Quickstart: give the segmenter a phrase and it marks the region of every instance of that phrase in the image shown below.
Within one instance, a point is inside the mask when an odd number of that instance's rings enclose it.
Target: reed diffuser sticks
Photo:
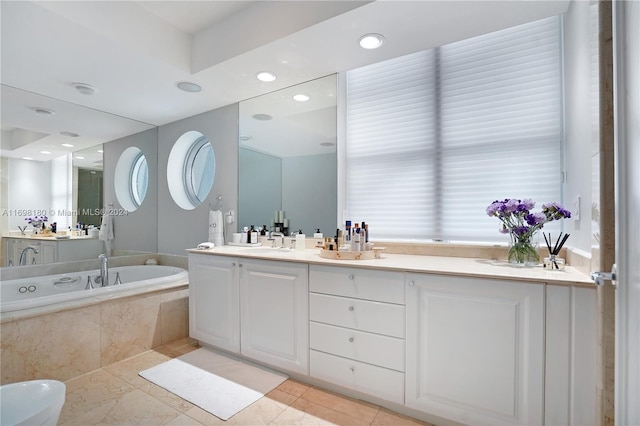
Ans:
[[[560,269],[555,258],[558,254],[570,235],[568,233],[563,236],[563,234],[561,231],[552,249],[551,244],[551,232],[548,238],[544,232],[543,234],[550,256],[551,261],[555,269]]]

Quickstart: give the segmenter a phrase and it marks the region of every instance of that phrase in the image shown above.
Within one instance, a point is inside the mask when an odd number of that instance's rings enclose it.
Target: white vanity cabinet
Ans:
[[[405,308],[404,273],[311,265],[309,272],[309,283],[310,375],[317,378],[400,404],[404,403],[405,338]]]
[[[236,353],[240,351],[239,287],[238,278],[238,261],[230,257],[222,257],[189,253],[189,335],[203,343]]]
[[[425,274],[407,274],[407,329],[406,406],[466,424],[483,425],[538,425],[544,423],[543,413],[545,340],[544,327],[545,285],[512,281]]]
[[[244,259],[239,263],[240,275],[240,292],[241,352],[244,356],[281,368],[303,374],[309,373],[308,309],[308,265],[300,263],[253,260]]]
[[[189,324],[190,336],[205,344],[236,353],[273,366],[308,375],[308,264],[267,261],[202,254],[189,253]]]

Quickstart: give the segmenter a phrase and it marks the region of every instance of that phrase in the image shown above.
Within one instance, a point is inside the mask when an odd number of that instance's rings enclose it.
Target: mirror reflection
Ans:
[[[20,236],[22,227],[28,234],[33,231],[31,226],[26,226],[25,217],[43,214],[47,216],[47,227],[55,222],[59,231],[75,227],[77,223],[98,226],[101,220],[100,210],[104,208],[103,161],[103,144],[156,127],[155,126],[16,88],[2,84],[0,88],[2,133],[0,151],[0,170],[2,174],[2,186],[0,190],[0,236]]]
[[[337,226],[337,163],[336,150],[337,128],[337,78],[335,74],[244,101],[239,103],[239,172],[238,225],[240,229],[253,225],[257,228],[265,224],[270,231],[282,225],[287,235],[300,230],[307,235],[312,235],[317,228],[327,236],[333,235]]]

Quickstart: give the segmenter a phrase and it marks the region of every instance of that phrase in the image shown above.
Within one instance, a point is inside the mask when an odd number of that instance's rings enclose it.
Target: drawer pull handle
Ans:
[[[355,367],[350,367],[350,371],[353,372],[355,371]]]
[[[349,280],[354,280],[354,275],[352,274],[351,273],[348,277]]]
[[[353,336],[352,338],[351,336],[348,340],[350,341],[348,342],[353,342],[354,340]]]
[[[349,306],[348,310],[350,311],[354,311],[354,306]]]
[[[408,285],[412,287],[415,286],[415,282],[414,281],[410,281],[409,280]]]

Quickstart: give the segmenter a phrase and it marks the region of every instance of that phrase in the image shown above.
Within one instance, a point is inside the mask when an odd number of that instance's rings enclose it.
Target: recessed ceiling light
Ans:
[[[252,117],[257,120],[262,121],[267,121],[272,119],[272,116],[267,114],[254,114]]]
[[[101,149],[96,151],[99,153],[101,153],[105,152]]]
[[[181,81],[176,83],[176,86],[180,89],[186,92],[194,93],[196,92],[200,92],[202,89],[200,85],[191,82],[185,81]]]
[[[81,83],[71,83],[71,86],[75,88],[79,93],[86,95],[92,95],[97,92],[97,89],[90,85],[91,84]]]
[[[39,152],[42,154],[51,154],[51,152],[49,151],[43,150]]]
[[[22,157],[22,159],[27,160],[34,160],[32,159],[34,158],[30,157],[24,156],[26,157]]]
[[[55,111],[45,108],[35,107],[33,109],[36,114],[44,116],[51,116],[55,115]]]
[[[251,140],[252,138],[252,136],[240,136],[240,140],[245,142]]]
[[[323,142],[319,144],[322,146],[329,147],[331,146],[334,146],[335,144],[331,142]]]
[[[261,81],[266,82],[271,82],[276,80],[276,75],[270,72],[263,71],[256,74],[256,78]]]
[[[76,156],[73,158],[77,159],[82,160],[86,158],[87,157],[81,156]]]
[[[67,148],[71,148],[75,146],[72,144],[64,143],[60,145]]]
[[[311,98],[307,95],[303,94],[297,94],[293,96],[293,99],[299,102],[305,102],[309,100]]]
[[[79,136],[78,134],[71,132],[65,131],[60,132],[61,135],[70,137],[74,137],[74,138]]]
[[[367,49],[375,49],[381,46],[384,41],[384,37],[379,34],[372,33],[364,35],[360,38],[359,43],[362,48]]]

